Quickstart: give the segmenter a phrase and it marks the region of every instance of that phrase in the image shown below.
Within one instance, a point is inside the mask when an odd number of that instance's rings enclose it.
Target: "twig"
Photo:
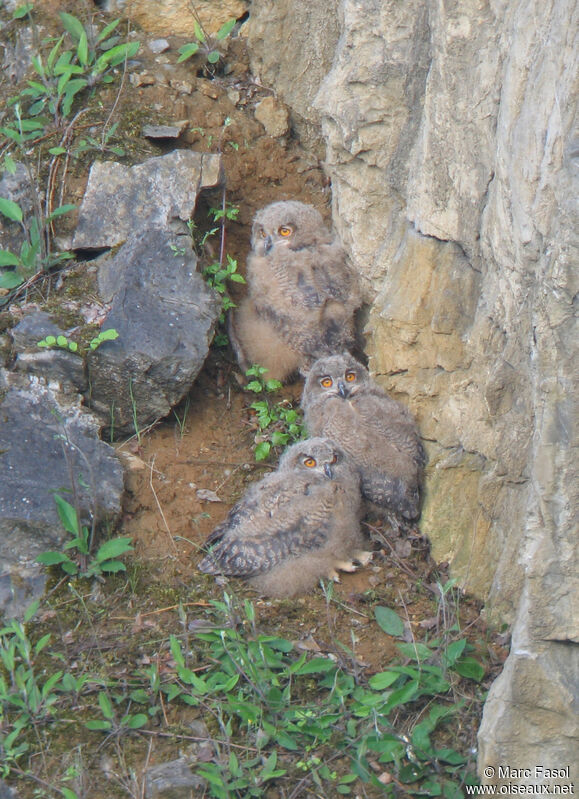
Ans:
[[[156,456],[156,454],[149,465],[150,471],[150,478],[149,482],[151,490],[153,494],[156,504],[168,534],[171,545],[175,554],[177,554],[177,548],[176,546],[165,516],[153,484],[153,471],[154,463]]]
[[[160,613],[178,609],[181,605],[183,607],[187,606],[210,607],[211,603],[203,601],[193,602],[180,603],[176,605],[169,606],[140,614],[141,618]],[[134,616],[114,616],[109,618],[112,620],[132,620]]]

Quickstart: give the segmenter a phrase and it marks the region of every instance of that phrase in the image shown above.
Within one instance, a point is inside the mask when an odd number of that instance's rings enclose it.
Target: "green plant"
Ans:
[[[59,207],[45,217],[41,215],[32,217],[28,222],[28,227],[24,221],[24,212],[19,204],[9,199],[0,197],[0,213],[8,219],[19,224],[23,232],[23,240],[18,254],[8,250],[0,250],[0,288],[11,290],[18,287],[27,279],[39,271],[46,270],[63,261],[73,257],[70,253],[53,253],[49,246],[49,232],[52,221],[58,217],[73,210],[75,206],[70,204]]]
[[[59,348],[77,354],[82,354],[82,349],[80,349],[78,343],[69,339],[63,335],[53,336],[55,335],[49,335],[37,343],[37,346],[43,348]],[[94,351],[102,344],[106,341],[116,340],[119,336],[118,331],[112,328],[98,332],[97,336],[93,337],[88,344],[88,350]]]
[[[26,626],[38,609],[38,602],[34,602],[25,613],[23,623],[13,618],[0,631],[0,739],[0,776],[6,777],[29,748],[26,735],[29,729],[41,724],[48,718],[54,715],[58,689],[61,685],[63,671],[58,671],[48,676],[43,669],[37,667],[36,660],[42,651],[49,645],[51,635],[46,634],[33,644],[27,635]]]
[[[94,137],[89,135],[76,141],[70,152],[72,158],[77,158],[84,153],[94,150],[103,153],[111,153],[118,156],[123,156],[125,152],[124,148],[118,145],[114,145],[110,143],[115,137],[119,122],[115,122],[109,129],[105,131],[99,140]],[[66,147],[60,146],[49,148],[50,155],[66,155],[69,151]]]
[[[284,447],[302,439],[305,433],[302,421],[303,417],[300,410],[294,409],[291,402],[286,399],[279,400],[274,403],[265,395],[263,398],[252,403],[249,407],[254,411],[258,430],[255,439],[254,455],[257,462],[262,461],[268,458],[274,448]],[[246,376],[252,378],[246,386],[246,390],[266,395],[278,391],[282,386],[280,381],[272,379],[265,379],[266,368],[258,365],[254,365],[245,372]]]
[[[91,536],[87,527],[82,525],[77,510],[68,502],[56,494],[55,500],[59,517],[64,529],[74,537],[64,545],[64,552],[48,551],[42,553],[36,558],[37,562],[47,566],[58,565],[68,575],[86,578],[100,576],[104,573],[113,573],[126,570],[125,564],[117,558],[133,549],[130,537],[119,537],[104,541],[91,559]],[[66,553],[70,550],[77,550],[74,558]]]
[[[120,19],[115,20],[100,31],[94,31],[92,26],[85,27],[76,16],[61,11],[59,15],[65,31],[52,46],[47,54],[39,53],[32,58],[32,64],[38,79],[28,81],[28,85],[11,103],[19,103],[24,99],[30,101],[26,113],[33,118],[47,112],[51,115],[57,127],[70,115],[75,98],[85,89],[94,87],[99,81],[106,83],[113,81],[112,70],[136,54],[140,46],[140,42],[120,43],[118,35],[111,35],[120,23]],[[10,126],[0,129],[8,138],[15,138],[14,133],[10,133]],[[72,49],[64,49],[67,33],[72,41]],[[49,120],[43,118],[43,128]]]
[[[196,12],[194,12],[195,16],[194,25],[194,31],[195,41],[185,44],[179,48],[179,54],[178,63],[184,62],[196,54],[200,52],[206,61],[205,70],[210,73],[212,68],[218,63],[221,57],[221,53],[218,48],[218,44],[227,38],[232,31],[236,23],[236,19],[232,18],[225,23],[214,36],[208,35],[203,26]]]

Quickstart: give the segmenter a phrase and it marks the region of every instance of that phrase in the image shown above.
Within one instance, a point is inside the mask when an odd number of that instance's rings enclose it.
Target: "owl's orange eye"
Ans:
[[[325,388],[329,388],[333,385],[333,381],[330,377],[326,376],[328,377],[324,377],[320,380],[320,384]]]
[[[347,382],[354,382],[356,379],[356,373],[353,371],[349,371],[345,373],[345,378]]]
[[[287,226],[281,226],[278,230],[279,235],[283,237],[287,237],[291,235],[292,231],[293,232],[291,227]]]
[[[303,462],[306,467],[310,468],[314,468],[317,464],[315,459],[311,457],[306,457]]]

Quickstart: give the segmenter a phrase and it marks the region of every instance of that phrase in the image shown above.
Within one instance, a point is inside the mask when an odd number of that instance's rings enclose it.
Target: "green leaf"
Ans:
[[[72,36],[75,41],[79,41],[84,33],[86,38],[86,33],[82,22],[71,14],[64,12],[59,12],[59,15],[66,31]]]
[[[89,730],[102,731],[107,731],[111,729],[112,725],[110,721],[98,720],[91,720],[93,721],[88,721],[84,724]]]
[[[190,43],[179,47],[178,51],[180,55],[176,63],[180,63],[190,58],[198,52],[199,48],[199,43]]]
[[[198,20],[194,20],[194,31],[195,35],[199,42],[204,42],[205,40],[205,35],[201,26],[197,21]]]
[[[12,19],[20,19],[27,15],[33,8],[33,3],[26,3],[16,8],[12,15]]]
[[[77,53],[78,59],[82,66],[86,68],[88,64],[88,44],[86,32],[83,29],[77,48]]]
[[[374,675],[369,679],[368,684],[372,689],[380,691],[389,687],[401,677],[397,672],[381,672]]]
[[[15,272],[6,272],[0,275],[0,288],[11,290],[17,287],[23,283],[24,279]]]
[[[432,650],[426,645],[417,641],[416,643],[401,643],[397,644],[397,647],[404,656],[412,660],[420,662],[428,659],[433,656]]]
[[[336,665],[331,659],[320,657],[315,657],[308,661],[301,667],[295,671],[295,674],[302,675],[322,673],[329,672],[336,669]]]
[[[136,55],[140,46],[140,42],[133,42],[115,46],[103,53],[97,60],[92,72],[97,75],[103,72],[108,68],[114,67]]]
[[[402,637],[404,633],[404,623],[395,611],[387,607],[379,606],[375,608],[375,617],[378,624],[384,632],[393,637]]]
[[[110,699],[106,693],[101,691],[98,696],[98,702],[104,717],[111,720],[114,716],[114,712]]]
[[[112,329],[107,329],[100,332],[98,337],[102,341],[116,340],[120,335],[116,329],[110,328]]]
[[[207,61],[212,64],[214,64],[218,62],[220,58],[221,53],[217,50],[212,50],[214,51],[209,52],[207,56]]]
[[[443,661],[446,667],[452,667],[459,657],[463,654],[467,642],[464,638],[457,641],[451,642],[443,653]]]
[[[234,27],[236,23],[236,18],[232,18],[226,22],[219,30],[216,34],[216,39],[220,41],[226,38],[230,34]]]
[[[108,560],[103,562],[95,561],[92,563],[96,564],[97,571],[99,570],[103,572],[110,573],[117,573],[122,571],[126,571],[126,566],[123,562],[116,560]]]
[[[37,556],[35,560],[39,563],[45,565],[49,566],[63,563],[71,559],[64,553],[55,551],[46,551]]]
[[[22,222],[23,218],[23,214],[22,210],[18,204],[9,199],[0,197],[0,213],[12,221]]]
[[[133,716],[129,716],[127,725],[129,729],[138,729],[144,726],[148,722],[148,718],[146,714],[136,714]]]
[[[255,460],[259,462],[265,460],[269,455],[271,451],[271,443],[268,441],[263,441],[258,444],[255,449]]]
[[[75,791],[64,786],[63,786],[59,789],[65,799],[79,799],[78,795]]]
[[[68,339],[63,335],[58,335],[56,341],[57,345],[62,348],[66,348],[68,344]]]
[[[97,42],[99,43],[106,39],[113,30],[117,27],[120,22],[120,18],[108,24],[100,33],[97,38]]]
[[[477,660],[471,657],[460,658],[454,665],[453,669],[463,677],[474,680],[479,683],[483,678],[485,674],[485,669]]]
[[[55,494],[54,499],[57,506],[58,514],[62,524],[66,531],[74,535],[79,534],[78,525],[78,520],[75,508],[69,503],[57,494]],[[46,342],[55,337],[52,336],[46,336]],[[56,338],[54,342],[56,344]]]
[[[47,221],[51,221],[56,218],[72,211],[77,207],[73,204],[64,204],[66,205],[60,206],[56,209],[47,217]]]
[[[7,250],[0,250],[0,267],[14,266],[18,266],[20,264],[20,260],[17,255]]]
[[[115,558],[134,549],[131,545],[132,537],[117,537],[103,543],[99,548],[96,554],[96,560],[101,564],[105,561]]]
[[[182,652],[180,643],[178,639],[175,635],[171,634],[169,637],[170,647],[173,658],[177,666],[184,667],[185,663],[184,657]]]

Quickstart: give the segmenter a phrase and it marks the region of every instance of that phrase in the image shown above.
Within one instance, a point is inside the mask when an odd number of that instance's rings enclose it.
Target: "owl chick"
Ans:
[[[320,359],[314,363],[307,377],[302,398],[305,425],[310,435],[330,437],[339,444],[357,465],[360,473],[362,494],[371,504],[371,509],[380,511],[389,521],[403,527],[420,516],[420,485],[422,471],[426,458],[416,425],[407,409],[400,403],[392,399],[372,381],[367,370],[351,355],[345,353]]]
[[[353,559],[365,565],[372,555],[362,550],[364,542],[360,528],[361,499],[358,473],[345,454],[334,442],[321,438],[314,438],[294,444],[282,456],[277,470],[251,486],[241,501],[234,506],[227,517],[210,535],[205,544],[212,547],[199,564],[202,572],[247,578],[259,592],[276,597],[288,597],[311,590],[323,576],[337,579],[337,570],[354,571]]]
[[[359,290],[342,245],[333,240],[319,213],[314,207],[295,201],[284,201],[270,204],[256,214],[252,230],[252,249],[247,262],[248,294],[230,319],[230,337],[241,367],[245,370],[252,364],[260,364],[268,369],[267,377],[284,380],[301,368],[310,366],[316,358],[354,347],[354,312],[360,304]]]

